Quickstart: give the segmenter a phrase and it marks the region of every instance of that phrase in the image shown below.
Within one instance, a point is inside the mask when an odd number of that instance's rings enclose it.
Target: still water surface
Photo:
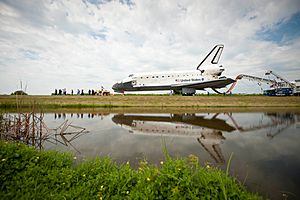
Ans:
[[[167,145],[168,153],[174,157],[185,157],[191,154],[198,156],[203,164],[208,163],[225,170],[229,156],[233,154],[230,169],[232,174],[245,184],[250,191],[259,193],[272,199],[284,199],[286,194],[289,199],[300,199],[300,114],[290,112],[254,113],[188,113],[184,114],[160,113],[124,113],[120,114],[114,113],[105,114],[97,113],[46,113],[44,119],[48,127],[56,127],[67,120],[73,124],[85,128],[90,132],[84,133],[67,135],[63,138],[57,137],[45,142],[44,149],[55,149],[63,151],[73,151],[78,159],[91,158],[98,156],[109,156],[118,163],[130,162],[132,166],[137,166],[138,161],[145,158],[151,163],[159,165],[160,161],[164,160],[163,151],[163,142]]]

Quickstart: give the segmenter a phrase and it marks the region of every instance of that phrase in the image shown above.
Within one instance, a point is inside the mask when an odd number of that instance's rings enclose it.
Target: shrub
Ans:
[[[27,93],[22,90],[18,90],[12,93],[10,94],[13,95],[29,95]]]

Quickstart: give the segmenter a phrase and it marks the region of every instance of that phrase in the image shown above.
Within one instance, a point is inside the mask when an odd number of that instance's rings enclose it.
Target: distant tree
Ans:
[[[27,93],[22,90],[18,90],[12,93],[10,94],[13,95],[29,95]]]

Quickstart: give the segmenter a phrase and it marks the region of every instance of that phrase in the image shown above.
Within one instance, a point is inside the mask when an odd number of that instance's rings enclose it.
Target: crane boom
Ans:
[[[269,70],[264,74],[266,75],[270,75],[271,74],[281,81],[293,88],[295,87],[295,84],[292,83],[286,79],[282,77],[270,70]]]
[[[263,78],[249,75],[244,74],[240,74],[237,78],[238,79],[246,78],[246,79],[255,81],[262,82],[272,85],[276,84],[277,82],[273,80]]]
[[[230,93],[237,83],[237,81],[243,78],[245,78],[249,80],[260,82],[263,82],[270,85],[271,86],[273,86],[277,84],[278,83],[274,80],[267,79],[259,77],[243,74],[238,75],[235,79],[235,81],[231,86],[226,92],[227,94]]]
[[[237,81],[243,78],[247,79],[251,81],[256,81],[259,83],[265,83],[271,86],[269,90],[264,90],[264,95],[271,96],[294,95],[298,94],[300,93],[296,91],[300,91],[300,90],[296,88],[300,88],[297,84],[297,80],[295,84],[282,77],[270,70],[265,73],[265,75],[272,75],[275,77],[274,79],[257,77],[251,75],[241,74],[237,76],[234,82],[231,86],[226,92],[227,93],[231,92],[231,91],[235,86],[237,83]]]

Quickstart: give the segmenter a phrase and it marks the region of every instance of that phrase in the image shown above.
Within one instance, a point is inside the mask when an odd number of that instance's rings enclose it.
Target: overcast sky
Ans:
[[[225,68],[224,75],[234,78],[241,73],[264,77],[264,72],[270,69],[290,80],[300,79],[300,0],[256,1],[218,1],[204,0],[198,1],[190,0],[176,1],[172,0],[152,1],[135,1],[131,0],[109,1],[104,0],[60,1],[51,0],[47,1],[35,0],[0,0],[0,94],[8,94],[20,88],[20,80],[29,94],[50,94],[55,88],[80,89],[98,89],[102,85],[108,89],[116,82],[135,72],[167,71],[176,70],[194,70],[207,53],[217,44],[224,44],[225,46],[220,62]],[[258,84],[247,81],[241,81],[233,92],[260,92]]]

